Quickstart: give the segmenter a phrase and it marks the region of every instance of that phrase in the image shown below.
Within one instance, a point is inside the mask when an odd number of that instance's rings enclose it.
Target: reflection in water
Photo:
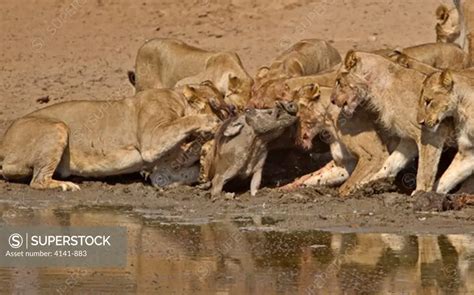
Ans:
[[[333,233],[317,231],[286,232],[272,229],[271,225],[278,221],[271,218],[232,218],[217,222],[178,222],[177,218],[154,217],[153,212],[144,213],[97,210],[72,210],[50,209],[23,210],[0,205],[1,221],[11,225],[112,226],[123,226],[128,228],[128,266],[122,269],[60,269],[56,268],[14,269],[0,268],[0,290],[5,293],[26,294],[85,294],[100,293],[127,294],[359,294],[474,294],[474,235],[407,235],[360,233]]]

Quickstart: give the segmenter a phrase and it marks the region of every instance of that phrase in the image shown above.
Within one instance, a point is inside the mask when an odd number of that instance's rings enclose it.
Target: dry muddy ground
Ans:
[[[288,1],[210,0],[161,1],[75,0],[2,0],[0,6],[0,23],[2,39],[0,46],[0,135],[12,120],[46,105],[76,99],[119,99],[130,95],[134,92],[128,83],[126,71],[133,68],[136,51],[145,40],[155,37],[176,37],[194,45],[213,50],[235,50],[241,55],[244,65],[252,75],[259,66],[269,62],[274,56],[292,43],[304,38],[317,38],[328,39],[343,53],[351,48],[370,49],[401,47],[434,41],[434,12],[440,0],[409,0],[403,1],[381,0],[364,0],[358,1],[336,0],[327,1],[293,0]],[[7,183],[0,179],[0,202],[12,203],[20,207],[57,206],[61,207],[92,206],[156,209],[187,218],[217,218],[226,214],[262,216],[262,223],[268,222],[282,228],[296,229],[331,228],[379,229],[383,231],[413,231],[474,232],[474,208],[441,213],[413,213],[413,199],[406,195],[394,193],[361,196],[345,200],[338,198],[334,191],[325,189],[303,189],[287,194],[274,189],[264,189],[254,199],[245,193],[232,200],[211,200],[206,192],[193,188],[178,188],[161,192],[140,182],[119,179],[117,183],[90,181],[81,182],[82,191],[71,193],[34,191],[23,184]]]

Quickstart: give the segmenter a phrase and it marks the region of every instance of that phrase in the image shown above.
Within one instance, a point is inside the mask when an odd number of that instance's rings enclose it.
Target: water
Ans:
[[[190,220],[153,211],[101,210],[96,208],[70,209],[31,209],[13,208],[0,204],[0,215],[6,223],[14,225],[109,226],[125,226],[128,231],[128,262],[126,268],[116,269],[37,268],[33,269],[18,268],[12,269],[0,268],[0,292],[8,294],[230,294],[474,294],[474,235],[438,235],[420,234],[404,235],[377,233],[306,231],[285,231],[278,228],[278,219],[269,217],[229,216],[216,220],[205,218]]]

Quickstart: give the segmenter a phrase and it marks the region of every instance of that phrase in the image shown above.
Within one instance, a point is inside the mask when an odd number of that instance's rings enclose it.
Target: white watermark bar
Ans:
[[[7,226],[0,228],[0,267],[17,267],[21,266],[34,267],[125,267],[127,262],[127,231],[125,227],[47,227],[43,226],[31,227],[11,227]]]

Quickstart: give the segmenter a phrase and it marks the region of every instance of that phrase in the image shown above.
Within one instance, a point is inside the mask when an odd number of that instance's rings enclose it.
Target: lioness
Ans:
[[[461,33],[461,18],[458,10],[456,6],[450,7],[442,4],[437,8],[436,12],[436,16],[437,22],[435,26],[436,33],[437,37],[437,42],[446,43],[453,43],[460,37]]]
[[[267,81],[251,98],[248,103],[248,107],[263,108],[269,108],[273,107],[275,101],[282,100],[290,101],[294,99],[295,95],[299,89],[306,85],[312,84],[316,84],[329,87],[333,86],[336,78],[337,71],[328,71],[328,72],[312,75],[304,76],[300,76],[292,78],[281,78]]]
[[[134,84],[137,92],[148,89],[171,88],[188,84],[198,84],[207,80],[212,81],[223,95],[228,103],[243,108],[250,97],[251,89],[253,81],[244,68],[238,55],[233,52],[213,52],[200,49],[189,45],[177,39],[170,39],[158,38],[147,41],[139,50],[136,58],[135,75],[130,75],[132,84]]]
[[[425,81],[422,94],[420,98],[420,105],[418,115],[419,123],[435,131],[437,130],[444,120],[450,117],[454,118],[458,147],[458,152],[448,169],[440,179],[436,189],[437,193],[448,193],[459,184],[469,177],[474,171],[474,75],[467,76],[460,72],[456,72],[449,70],[434,73]]]
[[[0,146],[1,175],[8,180],[23,180],[32,177],[30,186],[37,189],[49,189],[78,190],[79,186],[70,182],[54,180],[52,175],[56,173],[63,178],[72,175],[88,177],[102,177],[137,172],[150,169],[159,164],[171,154],[181,150],[184,143],[190,136],[213,131],[217,129],[221,109],[226,107],[222,96],[217,89],[206,84],[187,86],[175,91],[167,89],[151,89],[137,93],[134,97],[111,101],[73,101],[56,104],[34,112],[14,121],[7,130]]]
[[[301,76],[305,76],[315,74],[329,70],[341,63],[341,57],[338,51],[326,41],[317,39],[306,39],[300,41],[293,45],[274,60],[269,67],[265,66],[261,67],[257,72],[252,90],[252,96],[255,96],[258,90],[266,83],[271,80]]]
[[[371,180],[395,177],[419,152],[419,167],[417,177],[417,191],[432,191],[442,149],[450,127],[443,124],[441,133],[433,134],[422,129],[417,120],[417,113],[418,97],[421,92],[426,75],[414,70],[406,68],[379,55],[369,53],[349,51],[340,70],[332,96],[332,100],[348,114],[352,114],[359,105],[364,104],[376,111],[380,124],[389,131],[394,133],[402,139],[396,148],[378,172],[372,176]]]
[[[451,9],[441,5],[437,10],[438,25],[436,26],[437,38],[439,42],[454,42],[458,44],[463,48],[465,52],[469,53],[470,64],[474,66],[474,52],[472,47],[474,46],[471,41],[474,28],[474,2],[467,0],[453,0],[456,9]]]
[[[330,186],[344,184],[339,190],[341,196],[347,196],[355,190],[358,184],[362,183],[382,166],[389,155],[388,151],[375,126],[375,115],[357,110],[351,118],[345,117],[338,107],[332,104],[330,99],[333,87],[321,87],[316,84],[311,84],[301,87],[295,94],[294,101],[298,103],[299,109],[299,119],[296,143],[307,150],[311,150],[313,138],[319,133],[329,145],[333,160],[324,167],[316,172],[304,176],[284,188],[290,189],[300,185],[321,185]]]
[[[405,48],[401,50],[394,50],[383,55],[394,61],[400,61],[400,56],[409,57],[404,61],[409,68],[412,63],[417,61],[428,65],[435,68],[442,69],[448,68],[457,69],[463,69],[469,67],[470,63],[468,54],[463,51],[458,45],[450,43],[429,43]]]

